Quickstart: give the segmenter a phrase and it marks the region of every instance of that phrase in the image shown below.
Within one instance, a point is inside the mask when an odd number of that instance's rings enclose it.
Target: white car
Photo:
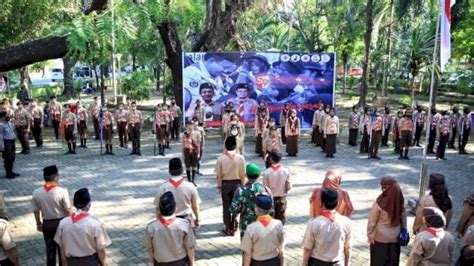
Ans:
[[[51,79],[53,82],[56,81],[62,81],[64,80],[63,69],[59,68],[53,68],[51,71]]]

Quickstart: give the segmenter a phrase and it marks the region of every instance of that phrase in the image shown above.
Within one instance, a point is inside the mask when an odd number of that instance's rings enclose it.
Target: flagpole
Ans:
[[[439,33],[441,14],[440,14],[437,19],[434,49],[433,52],[432,68],[430,89],[429,100],[429,105],[430,107],[427,113],[426,125],[425,128],[426,134],[424,146],[423,156],[423,160],[421,168],[419,184],[419,200],[421,200],[425,193],[425,187],[427,176],[427,170],[428,166],[427,161],[427,149],[431,126],[430,120],[431,116],[431,109],[436,105],[431,106],[433,99],[433,93],[435,81],[435,68],[437,59],[438,49],[438,45]]]

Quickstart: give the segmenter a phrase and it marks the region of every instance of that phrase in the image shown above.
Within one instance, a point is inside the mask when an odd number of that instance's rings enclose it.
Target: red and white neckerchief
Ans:
[[[334,222],[336,218],[335,213],[330,211],[324,210],[323,210],[321,214],[323,216],[330,220],[332,222]]]
[[[449,118],[447,118],[443,117],[441,120],[441,130],[444,136],[445,135],[449,135]]]
[[[360,122],[360,118],[358,114],[357,113],[353,113],[352,118],[352,127],[358,127]]]
[[[296,134],[296,129],[297,117],[295,116],[294,118],[292,117],[289,118],[291,132],[294,134]]]
[[[407,123],[406,121],[407,124],[406,127],[409,131],[413,131],[414,125],[413,126],[413,121],[410,119],[406,119]]]
[[[388,114],[386,114],[385,119],[386,119],[385,128],[386,129],[388,129],[389,125],[390,126],[392,122],[392,116]]]
[[[89,213],[85,212],[83,212],[79,210],[79,211],[74,212],[71,216],[71,219],[73,223],[75,223],[89,216]]]
[[[238,113],[241,117],[242,116],[244,115],[244,103],[241,103],[239,104]]]
[[[168,217],[163,217],[162,215],[159,219],[159,220],[165,227],[169,228],[173,223],[174,221],[175,223],[176,217],[174,215],[173,216],[166,218]]]
[[[227,151],[225,151],[224,154],[226,156],[232,160],[234,160],[235,156],[235,152],[234,154],[232,154]]]
[[[274,150],[278,149],[278,143],[277,138],[272,137],[271,140],[272,141],[271,146],[272,150]]]
[[[99,113],[99,109],[100,109],[99,105],[95,105],[92,110],[92,114],[94,117],[98,117]]]
[[[44,190],[47,192],[48,192],[55,188],[56,186],[57,188],[57,183],[55,182],[53,183],[45,183],[43,186]]]
[[[271,168],[273,171],[277,171],[281,168],[281,164],[275,164],[277,165],[272,165]]]
[[[190,151],[188,152],[192,153],[194,149],[193,148],[193,140],[191,136],[190,136],[186,138],[186,148]]]
[[[424,123],[425,117],[424,119],[424,114],[423,112],[419,112],[417,118],[417,124],[419,125],[423,125]]]
[[[439,229],[437,228],[429,227],[424,230],[436,237],[438,237],[440,232],[444,229],[439,228]]]
[[[329,118],[329,130],[328,134],[336,134],[337,132],[337,124],[334,119],[335,118]]]
[[[21,115],[21,111],[17,111],[15,115],[15,121],[16,125],[20,126],[24,124],[22,124]]]
[[[383,122],[382,117],[378,116],[380,117],[377,117],[374,123],[373,129],[374,131],[378,131],[382,130],[382,126]]]
[[[177,188],[184,182],[184,178],[181,178],[177,180],[175,180],[171,178],[168,180],[170,184],[171,184],[176,188]]]
[[[269,215],[262,215],[264,216],[259,216],[257,217],[257,221],[261,223],[265,228],[268,227],[268,226],[271,222],[273,218]]]

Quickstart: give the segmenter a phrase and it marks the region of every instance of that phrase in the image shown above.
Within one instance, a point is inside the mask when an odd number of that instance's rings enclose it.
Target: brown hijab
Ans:
[[[312,204],[314,217],[319,216],[322,212],[321,194],[323,189],[331,189],[335,190],[338,194],[338,204],[335,210],[340,214],[349,217],[353,210],[353,206],[351,201],[347,192],[341,189],[340,186],[342,178],[340,171],[336,170],[328,170],[326,174],[325,178],[321,187],[314,190],[310,200]]]
[[[399,185],[398,181],[393,178],[389,177],[382,177],[381,181],[381,185],[383,189],[382,194],[378,197],[376,201],[380,208],[387,212],[391,220],[391,225],[396,226],[400,225],[401,220],[401,216],[404,210],[404,198]]]

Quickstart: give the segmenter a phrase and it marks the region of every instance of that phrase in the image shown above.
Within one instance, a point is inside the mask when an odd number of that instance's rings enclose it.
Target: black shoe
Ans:
[[[369,154],[368,159],[373,159],[373,156],[370,156]]]
[[[13,179],[16,177],[12,175],[6,175],[5,178],[8,179]]]
[[[443,160],[447,160],[447,158],[443,157],[444,158],[440,158]]]
[[[27,150],[22,153],[25,155],[30,154],[30,152],[31,151]]]
[[[335,158],[333,154],[332,155],[331,153],[330,158]]]
[[[400,160],[404,159],[404,158],[401,154],[398,158],[398,160]]]
[[[410,160],[410,159],[406,154],[403,158],[403,159]]]
[[[71,154],[76,155],[76,151],[71,151],[70,155]]]
[[[416,144],[417,147],[421,147],[421,145],[420,144]]]
[[[64,154],[64,155],[68,155],[72,153],[72,151],[68,150],[70,151],[68,151],[65,153]]]
[[[139,156],[142,156],[141,152],[139,151],[138,150],[135,154]]]
[[[13,172],[11,172],[11,174],[13,177],[17,177],[21,175],[20,174]]]
[[[328,154],[326,154],[326,158],[329,158],[331,156]]]
[[[372,157],[375,159],[380,160],[382,158],[380,157],[379,157],[375,155],[375,156]]]
[[[196,174],[201,176],[204,175],[200,172],[196,172]]]
[[[130,155],[134,155],[138,153],[134,150],[134,151],[131,152]]]
[[[197,185],[194,181],[192,182],[191,182],[196,188],[197,186]]]
[[[21,154],[25,154],[25,150],[23,150],[19,153]]]

